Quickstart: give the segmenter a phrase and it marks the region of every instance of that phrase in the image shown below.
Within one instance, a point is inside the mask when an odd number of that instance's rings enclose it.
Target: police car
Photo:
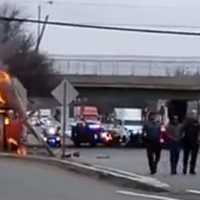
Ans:
[[[91,144],[89,145],[92,146],[96,146],[96,144],[100,142],[101,138],[101,134],[103,130],[100,122],[98,121],[87,120],[85,121],[81,121],[77,122],[75,126],[72,126],[72,138],[71,138],[75,145],[75,146],[79,146],[83,143]]]
[[[43,130],[42,136],[44,141],[51,147],[61,147],[61,139],[60,135],[58,131],[58,127],[52,127],[54,126],[50,127],[49,127]]]

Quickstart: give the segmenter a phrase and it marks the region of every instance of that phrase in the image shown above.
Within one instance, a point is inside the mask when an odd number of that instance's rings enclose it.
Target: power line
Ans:
[[[133,32],[147,33],[162,34],[176,35],[193,36],[200,36],[200,32],[179,31],[169,30],[150,29],[144,28],[130,28],[111,26],[107,26],[93,25],[87,24],[71,23],[56,21],[50,21],[46,22],[42,20],[29,19],[21,18],[13,18],[0,16],[0,20],[12,22],[12,21],[19,22],[30,23],[41,24],[45,24],[56,26],[70,27],[83,28],[91,29],[108,30],[114,31]]]
[[[175,29],[179,28],[184,29],[200,29],[200,26],[198,25],[187,25],[179,24],[181,25],[175,24],[145,24],[129,23],[118,23],[112,22],[108,23],[110,22],[93,21],[80,21],[77,23],[84,24],[96,25],[103,26],[119,26],[126,27],[124,26],[141,28],[147,27],[150,28],[164,28],[173,29],[171,28]]]
[[[79,5],[90,6],[115,7],[125,7],[129,8],[146,7],[153,7],[151,8],[158,7],[164,7],[162,8],[168,7],[172,7],[172,4],[171,6],[169,5],[143,5],[118,3],[98,3],[83,1],[79,2],[67,0],[46,0],[42,1],[34,2],[31,0],[25,0],[26,3],[33,4],[37,4],[37,6],[39,2],[54,5],[59,5],[68,4]],[[196,25],[188,25],[178,24],[180,25],[174,24],[145,24],[127,23],[117,23],[113,22],[109,23],[102,22],[88,21],[80,21],[76,23],[85,24],[95,25],[104,26],[132,26],[140,28],[144,27],[153,28],[174,28],[193,29],[199,29],[200,27],[200,26]]]
[[[152,5],[146,4],[148,5],[140,4],[135,4],[119,3],[108,3],[110,2],[106,3],[90,2],[78,2],[70,1],[62,0],[64,1],[59,0],[61,1],[55,1],[55,3],[70,4],[78,5],[82,6],[86,6],[101,7],[110,7],[114,8],[112,7],[127,8],[164,8],[173,7],[170,5]]]
[[[148,5],[142,4],[136,4],[118,3],[102,3],[104,2],[99,3],[97,2],[81,1],[77,2],[79,1],[62,0],[52,0],[52,2],[56,5],[72,5],[88,7],[109,7],[128,8],[128,9],[135,8],[170,8],[175,6],[173,5],[152,5],[146,4]],[[33,0],[28,1],[26,0],[25,3],[34,4],[38,4],[40,1],[36,2],[31,1]],[[48,1],[41,1],[42,4],[43,3]]]

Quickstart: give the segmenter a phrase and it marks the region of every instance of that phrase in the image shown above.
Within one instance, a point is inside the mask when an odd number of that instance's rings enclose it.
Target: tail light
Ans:
[[[106,140],[106,142],[111,141],[113,139],[111,134],[109,133],[105,133],[107,132],[103,133],[102,134],[102,138]]]
[[[161,129],[160,127],[161,132],[166,132],[166,127],[163,125],[161,125]]]
[[[160,143],[163,144],[165,143],[165,136],[166,130],[166,126],[162,124],[160,128],[161,134],[160,139]]]
[[[164,139],[162,138],[160,138],[160,142],[161,144],[165,143]]]

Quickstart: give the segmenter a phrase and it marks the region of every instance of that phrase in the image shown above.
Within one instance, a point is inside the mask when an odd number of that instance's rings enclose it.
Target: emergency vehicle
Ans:
[[[72,140],[76,146],[80,146],[83,143],[88,143],[92,146],[94,146],[101,141],[101,134],[103,131],[102,125],[100,120],[99,117],[98,109],[96,107],[92,106],[76,106],[74,109],[74,116],[76,120],[75,124],[72,127]]]
[[[24,111],[22,107],[21,103],[17,97],[16,91],[15,88],[15,81],[9,74],[4,71],[0,71],[0,150],[3,151],[12,150],[16,150],[19,148],[23,134],[23,125]]]

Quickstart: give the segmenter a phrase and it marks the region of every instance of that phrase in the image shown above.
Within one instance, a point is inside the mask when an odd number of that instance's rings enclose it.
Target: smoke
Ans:
[[[16,50],[15,45],[10,42],[10,43],[1,44],[0,42],[0,70],[8,70],[8,66],[5,64],[5,60],[7,60],[13,56],[14,54],[15,56]]]
[[[3,62],[0,57],[0,70],[8,71],[8,66],[5,64]]]
[[[8,66],[4,64],[1,54],[1,51],[0,53],[0,70],[7,70],[8,68]]]
[[[5,36],[6,36],[3,30],[5,29],[4,25],[1,21],[0,26],[0,33],[3,33],[1,34],[0,35],[0,70],[7,70],[8,68],[8,67],[5,63],[5,61],[9,59],[11,57],[16,53],[16,46],[15,42],[10,39],[9,40],[5,40]]]
[[[5,57],[5,52],[4,51],[1,47],[1,44],[0,47],[0,70],[7,70],[8,68],[8,67],[4,62],[3,60],[7,57]]]

